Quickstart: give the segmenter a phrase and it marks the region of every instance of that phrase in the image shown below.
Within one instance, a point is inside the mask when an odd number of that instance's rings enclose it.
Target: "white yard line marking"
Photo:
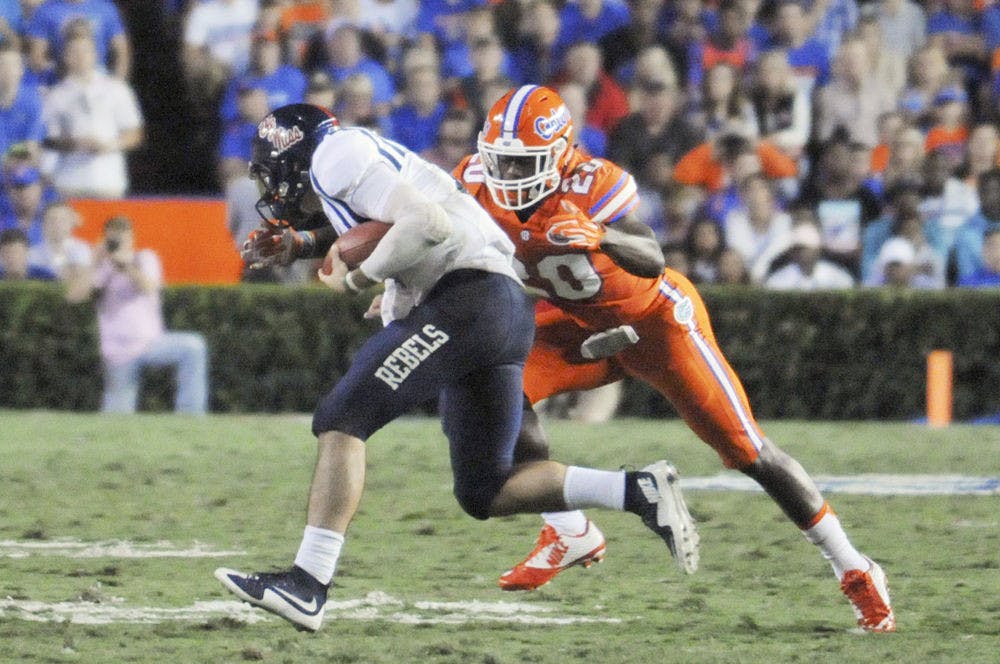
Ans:
[[[0,540],[0,557],[21,558],[32,556],[55,556],[77,558],[211,558],[247,555],[244,551],[232,550],[217,550],[206,544],[198,542],[193,542],[185,548],[179,548],[176,544],[166,541],[160,541],[152,543],[140,543],[118,540],[87,542],[71,539],[54,539],[52,540]]]
[[[815,476],[814,479],[820,490],[825,492],[883,496],[890,495],[915,496],[920,495],[1000,495],[1000,478],[984,476],[946,475],[929,475],[862,474],[847,476]],[[757,483],[742,474],[731,472],[725,472],[709,477],[681,477],[681,487],[686,490],[711,490],[764,491]]]
[[[600,623],[617,624],[624,622],[618,618],[555,614],[555,608],[525,603],[472,601],[458,602],[416,601],[412,605],[377,590],[363,598],[327,602],[325,620],[328,624],[338,620],[381,621],[405,624],[462,624],[474,622],[497,622],[530,625],[559,625]],[[247,623],[254,623],[272,619],[270,614],[238,601],[199,601],[190,606],[174,608],[127,606],[122,598],[113,598],[101,603],[79,601],[51,603],[7,598],[0,600],[0,611],[4,616],[39,622],[68,622],[80,624],[155,623],[170,621],[205,621],[213,619],[228,618]]]
[[[173,608],[126,606],[120,597],[101,603],[79,601],[50,603],[26,600],[16,600],[8,598],[0,600],[0,609],[6,617],[14,617],[33,622],[68,622],[82,624],[143,623],[149,624],[170,621],[193,621],[223,618],[227,617],[241,622],[252,623],[267,620],[268,614],[240,602],[232,601],[215,601],[197,602],[190,606]]]

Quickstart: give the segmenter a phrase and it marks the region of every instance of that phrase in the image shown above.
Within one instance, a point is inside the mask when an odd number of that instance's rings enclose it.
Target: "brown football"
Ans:
[[[391,228],[391,224],[379,221],[371,220],[353,227],[338,237],[335,243],[339,250],[341,259],[353,270],[370,255],[387,231]]]

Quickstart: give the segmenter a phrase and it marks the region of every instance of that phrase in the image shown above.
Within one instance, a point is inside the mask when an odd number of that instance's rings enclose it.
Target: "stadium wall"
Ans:
[[[227,225],[227,209],[225,201],[215,198],[198,198],[151,197],[106,200],[76,199],[68,201],[81,217],[81,226],[74,231],[74,236],[93,243],[101,238],[105,221],[116,215],[123,215],[131,219],[137,247],[155,250],[162,263],[164,280],[167,285],[186,284],[234,284],[239,282],[242,271],[243,263]]]
[[[905,420],[922,416],[925,410],[925,367],[927,354],[937,347],[954,351],[954,414],[960,420],[1000,412],[1000,291],[953,290],[942,292],[867,290],[815,294],[769,292],[751,289],[705,288],[704,292],[720,344],[743,380],[756,413],[760,418],[861,419]],[[374,323],[362,320],[368,297],[336,297],[324,288],[247,284],[228,286],[171,286],[163,294],[169,328],[197,330],[206,335],[211,355],[211,409],[217,412],[309,411],[342,372]],[[59,285],[48,283],[0,284],[0,408],[97,409],[101,385],[96,323],[93,305],[66,305]],[[629,381],[621,415],[667,417],[673,412],[653,390]],[[143,409],[170,409],[173,381],[168,372],[154,371],[147,381],[141,404]]]

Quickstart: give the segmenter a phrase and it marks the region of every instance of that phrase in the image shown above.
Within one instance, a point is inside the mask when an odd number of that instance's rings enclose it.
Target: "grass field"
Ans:
[[[298,633],[283,621],[235,603],[211,575],[217,565],[265,570],[289,564],[299,543],[314,449],[307,417],[221,416],[193,419],[165,415],[122,417],[0,411],[0,662],[322,662],[587,663],[996,662],[1000,652],[1000,511],[997,496],[883,496],[828,494],[857,546],[882,562],[889,576],[900,631],[890,636],[861,634],[828,566],[762,493],[690,490],[686,496],[703,534],[700,571],[683,577],[659,542],[632,515],[593,512],[608,538],[608,559],[589,570],[569,570],[543,589],[529,594],[502,593],[494,578],[529,550],[539,529],[537,517],[523,516],[480,523],[462,514],[451,496],[446,446],[434,420],[397,421],[370,441],[368,490],[348,538],[323,631],[313,635]],[[1000,429],[956,426],[944,431],[904,425],[774,423],[764,429],[817,476],[880,473],[1000,476]],[[557,459],[609,468],[669,457],[686,477],[715,475],[722,469],[713,453],[677,422],[622,420],[599,426],[547,423]],[[111,550],[81,550],[102,543]]]

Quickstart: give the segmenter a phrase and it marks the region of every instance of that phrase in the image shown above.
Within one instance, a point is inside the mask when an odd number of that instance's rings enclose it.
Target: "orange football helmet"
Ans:
[[[573,124],[568,109],[559,95],[550,88],[534,85],[525,85],[507,93],[491,107],[477,141],[478,151],[484,167],[485,183],[496,205],[508,210],[519,210],[532,206],[554,191],[559,185],[562,172],[572,151],[573,141]]]

